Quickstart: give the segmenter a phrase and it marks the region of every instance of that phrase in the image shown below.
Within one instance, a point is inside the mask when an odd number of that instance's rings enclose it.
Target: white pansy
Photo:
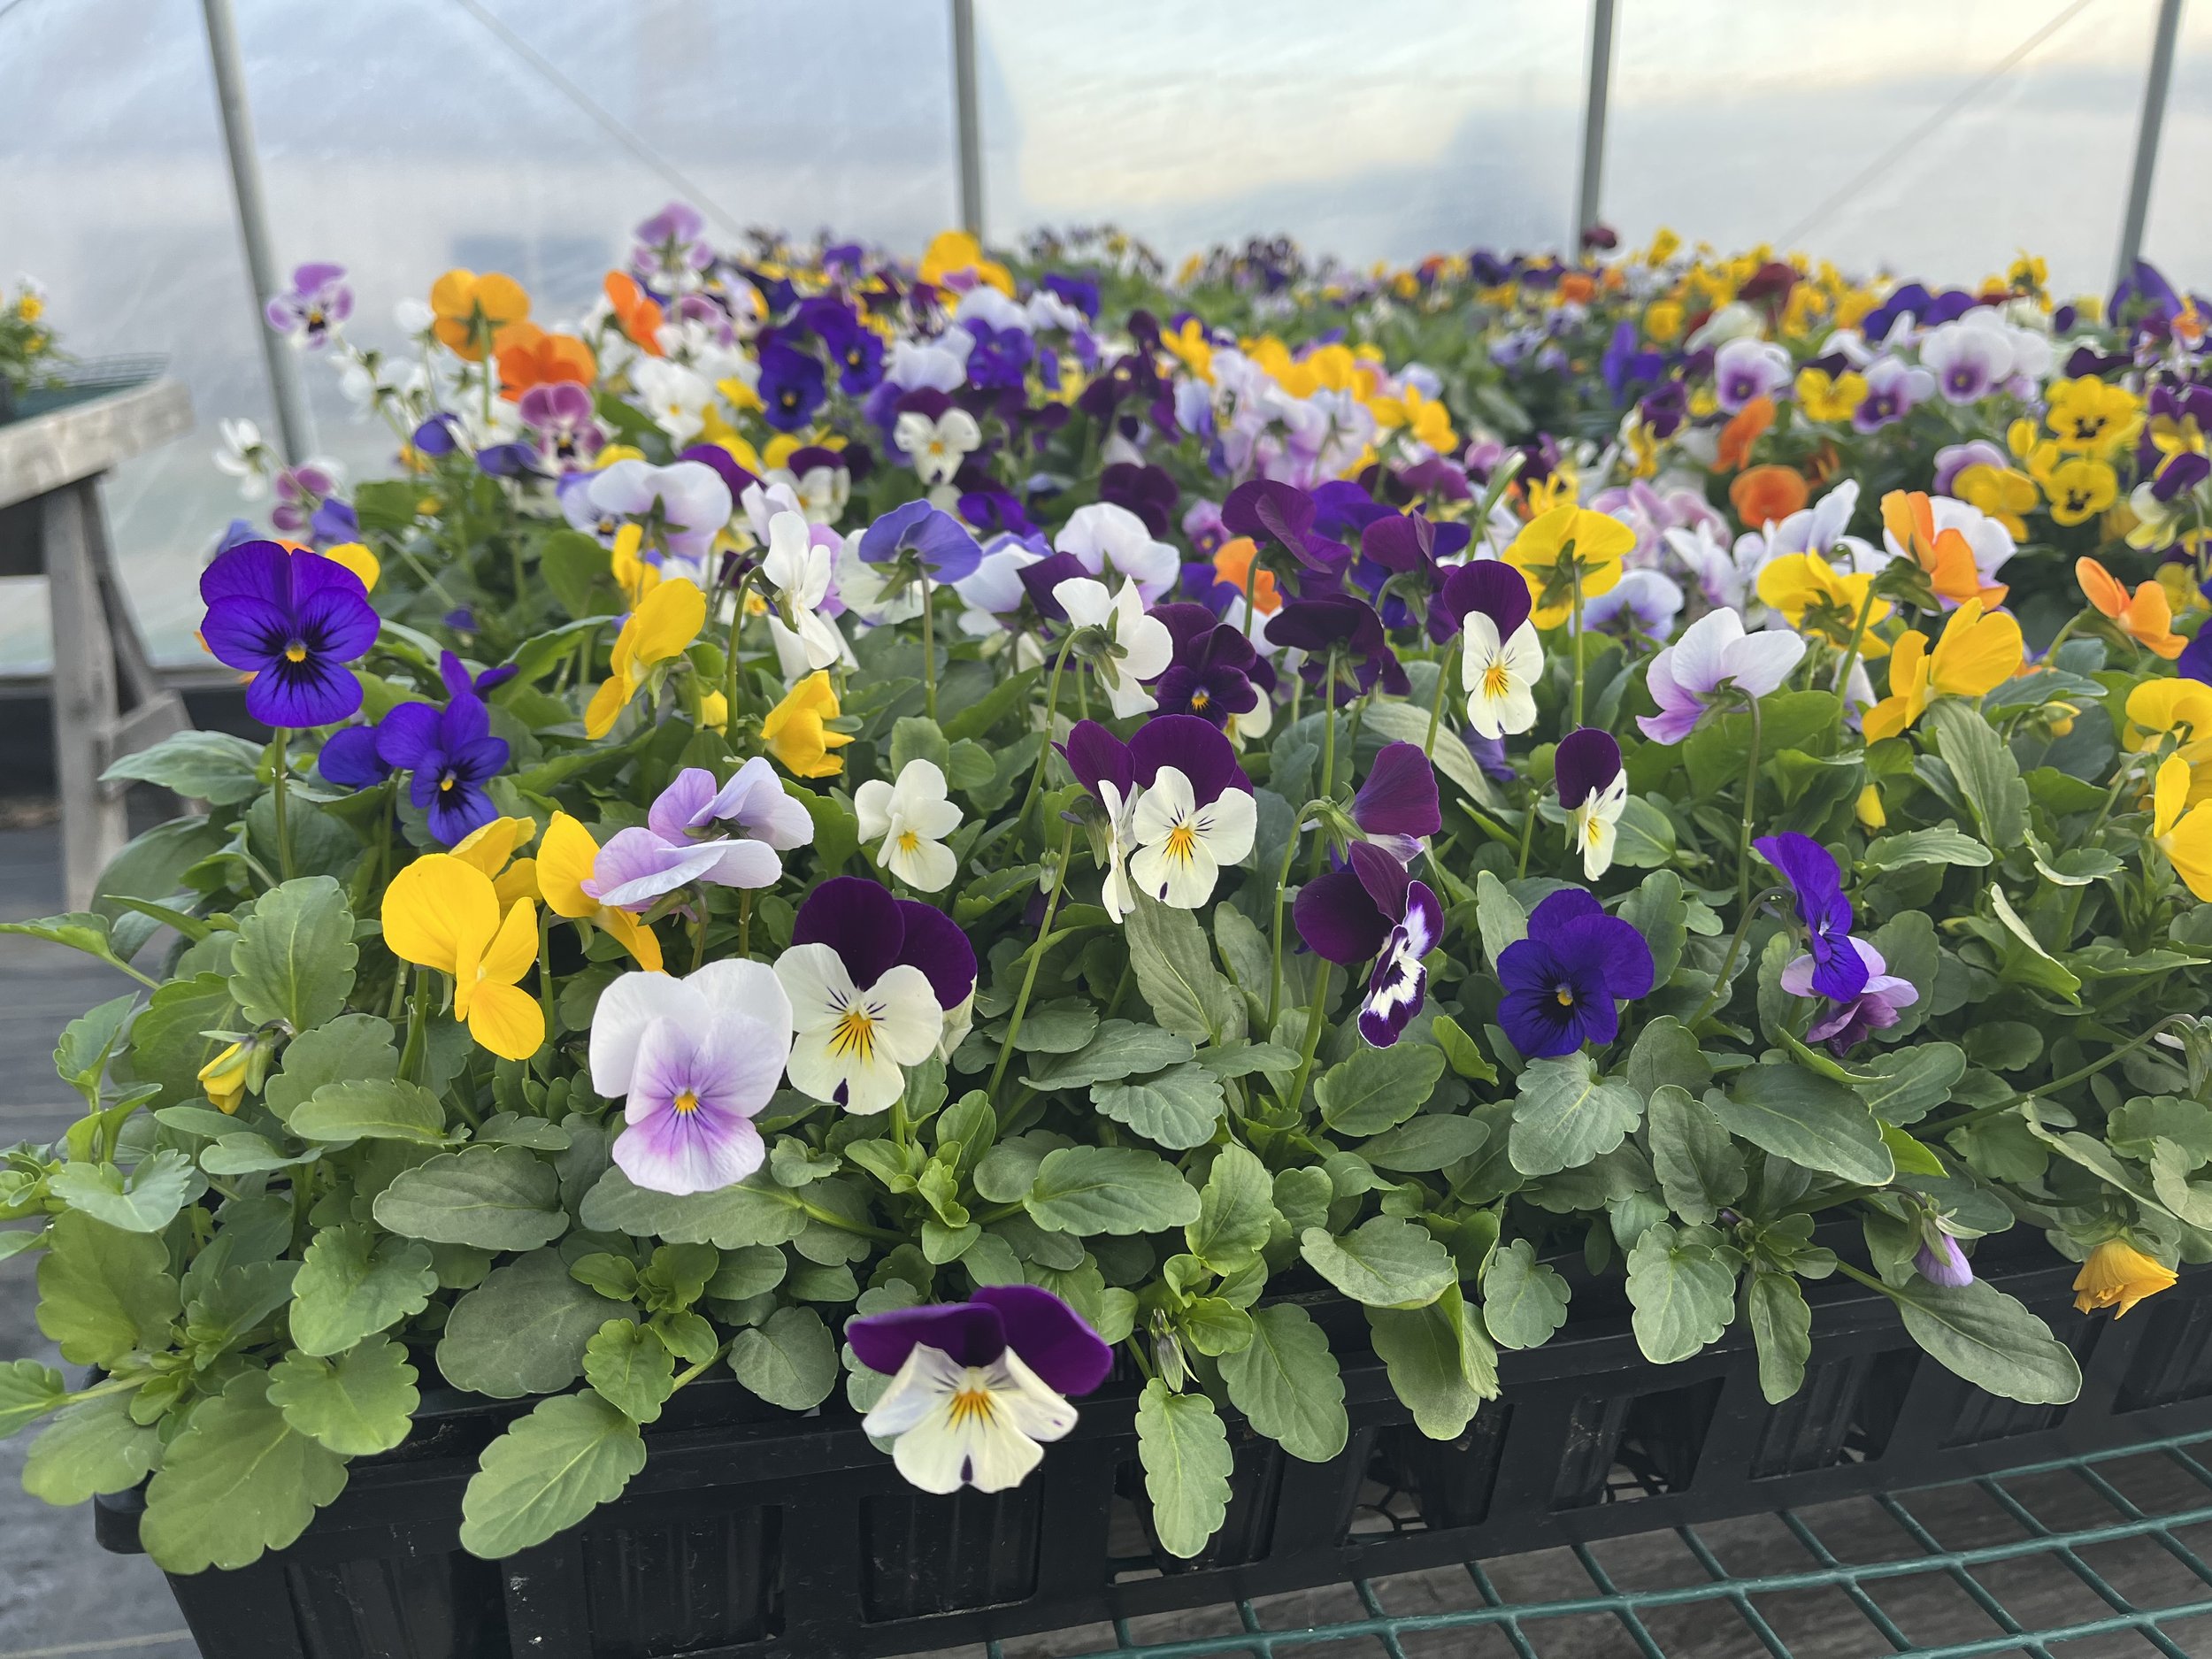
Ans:
[[[1052,593],[1075,628],[1096,627],[1105,631],[1112,643],[1109,656],[1092,660],[1116,717],[1126,718],[1153,708],[1156,698],[1141,683],[1164,672],[1172,658],[1173,639],[1165,624],[1146,613],[1146,603],[1133,580],[1110,596],[1103,583],[1088,578],[1071,578],[1056,585]]]
[[[892,435],[896,447],[907,456],[925,486],[945,484],[952,480],[964,458],[980,446],[981,435],[977,421],[965,411],[953,406],[934,420],[919,411],[910,410],[898,415]]]
[[[682,365],[665,358],[644,357],[631,367],[631,379],[644,410],[675,444],[686,444],[704,428],[704,413],[713,396],[711,386],[704,378]]]
[[[1573,848],[1582,853],[1586,879],[1594,880],[1603,874],[1614,860],[1617,824],[1624,811],[1628,792],[1628,780],[1624,772],[1617,774],[1602,790],[1593,791],[1585,802],[1570,805],[1571,830]]]
[[[251,502],[265,499],[271,491],[267,474],[272,457],[255,423],[242,418],[219,419],[218,429],[222,446],[214,454],[215,465],[225,473],[238,479],[242,499]]]
[[[870,987],[856,987],[839,954],[827,944],[810,943],[788,948],[776,962],[774,970],[791,1002],[795,1035],[787,1071],[793,1085],[812,1098],[838,1104],[859,1115],[885,1111],[903,1091],[905,1067],[918,1064],[934,1051],[943,1026],[943,1010],[926,974],[912,964],[895,964]]]
[[[949,800],[946,775],[934,762],[918,757],[906,763],[895,784],[878,779],[862,782],[853,797],[862,842],[879,843],[875,861],[918,892],[938,892],[949,886],[958,871],[957,857],[943,842],[959,826],[963,815]]]
[[[1524,620],[1507,639],[1501,641],[1494,620],[1485,611],[1470,611],[1463,628],[1462,680],[1466,690],[1468,722],[1479,735],[1491,740],[1531,730],[1535,722],[1537,710],[1532,689],[1543,672],[1543,654],[1533,624]]]
[[[769,520],[768,549],[761,571],[780,619],[800,644],[806,670],[825,668],[841,660],[845,641],[834,624],[818,611],[827,595],[833,567],[829,548],[813,542],[807,520],[796,512],[782,511]]]
[[[1092,575],[1106,580],[1123,577],[1136,583],[1148,603],[1155,602],[1171,587],[1180,575],[1181,555],[1172,544],[1156,540],[1138,515],[1117,503],[1101,502],[1077,508],[1054,540],[1056,550],[1073,555]]]
[[[1138,797],[1131,820],[1138,849],[1129,861],[1129,876],[1137,888],[1173,908],[1195,910],[1212,895],[1221,866],[1238,864],[1252,849],[1257,820],[1253,795],[1230,787],[1211,803],[1198,805],[1192,785],[1180,769],[1164,765]]]
[[[1056,1441],[1070,1432],[1079,1417],[1075,1407],[1044,1384],[1010,1348],[984,1366],[964,1365],[939,1349],[918,1343],[862,1425],[872,1437],[895,1439],[894,1461],[902,1477],[922,1490],[942,1495],[965,1486],[993,1493],[1016,1486],[1042,1460],[1042,1442]]]

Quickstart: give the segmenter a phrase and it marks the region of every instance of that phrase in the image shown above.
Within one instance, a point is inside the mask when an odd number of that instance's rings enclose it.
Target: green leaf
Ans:
[[[338,1016],[353,985],[357,950],[353,941],[353,918],[346,903],[345,892],[334,878],[320,874],[288,881],[262,896],[242,928],[233,953],[229,990],[250,1023],[284,1019],[297,1032],[305,1032]]]
[[[1580,1168],[1619,1147],[1643,1116],[1643,1102],[1626,1082],[1601,1079],[1587,1055],[1579,1054],[1529,1062],[1521,1074],[1509,1142],[1510,1163],[1521,1174],[1535,1176]]]
[[[1156,1377],[1147,1383],[1136,1409],[1135,1425],[1155,1537],[1169,1554],[1186,1560],[1196,1556],[1222,1525],[1231,1494],[1230,1476],[1234,1466],[1225,1431],[1210,1399],[1202,1394],[1174,1394]]]
[[[1987,845],[2000,854],[2024,845],[2030,826],[2028,793],[2018,765],[2005,741],[1985,717],[1969,702],[1944,697],[1931,704],[1925,718],[1939,752],[1973,812]]]
[[[1960,1048],[1949,1042],[1929,1042],[1877,1054],[1853,1063],[1861,1076],[1873,1079],[1855,1084],[1855,1092],[1876,1117],[1895,1125],[1913,1125],[1950,1098],[1951,1090],[1966,1071],[1966,1056]]]
[[[157,1235],[120,1230],[83,1213],[72,1211],[55,1217],[48,1232],[50,1248],[40,1259],[37,1271],[39,1329],[58,1345],[63,1357],[73,1363],[107,1366],[134,1349],[162,1351],[170,1348],[168,1325],[181,1311],[177,1281],[170,1275],[168,1247]]]
[[[462,1296],[454,1305],[435,1352],[439,1372],[455,1387],[498,1398],[513,1398],[564,1388],[580,1373],[587,1345],[610,1315],[611,1302],[572,1279],[557,1250],[540,1249],[493,1271],[480,1286]]]
[[[1932,1151],[1905,1131],[1886,1123],[1879,1125],[1882,1141],[1890,1152],[1899,1174],[1945,1179],[1950,1173]]]
[[[1525,1238],[1500,1245],[1482,1273],[1483,1317],[1486,1329],[1500,1346],[1513,1348],[1532,1348],[1542,1345],[1566,1321],[1570,1294],[1564,1281],[1554,1269],[1538,1261],[1534,1246]]]
[[[895,777],[917,759],[931,761],[942,772],[950,765],[949,742],[934,720],[920,717],[902,717],[894,721],[890,746],[891,775]]]
[[[228,733],[194,730],[173,734],[148,749],[126,756],[108,765],[101,781],[144,781],[166,788],[181,796],[217,806],[234,805],[255,797],[265,787],[256,774],[264,753],[259,747]]]
[[[1377,1168],[1404,1173],[1437,1172],[1479,1152],[1488,1139],[1487,1126],[1475,1118],[1442,1113],[1424,1113],[1361,1144],[1358,1154]]]
[[[204,972],[192,979],[173,981],[153,993],[148,1008],[135,1019],[130,1035],[129,1070],[140,1080],[158,1085],[161,1092],[151,1102],[157,1108],[202,1098],[196,1073],[221,1048],[220,1041],[204,1036],[203,1032],[232,1026],[235,1010],[226,977]]]
[[[1504,949],[1527,936],[1527,913],[1497,875],[1486,870],[1478,872],[1476,881],[1478,933],[1493,972]]]
[[[594,536],[565,527],[547,536],[539,547],[538,569],[547,587],[572,618],[618,614],[621,608],[622,594],[611,579],[611,551]]]
[[[678,1242],[709,1242],[726,1250],[754,1245],[780,1245],[799,1238],[809,1220],[796,1197],[774,1186],[763,1171],[718,1193],[673,1196],[636,1187],[618,1168],[610,1168],[597,1179],[580,1206],[580,1223],[587,1229]]]
[[[820,1317],[810,1308],[787,1308],[777,1310],[761,1325],[740,1331],[730,1345],[729,1363],[739,1381],[761,1399],[790,1410],[808,1410],[830,1394],[839,1372],[836,1347]]]
[[[342,1082],[375,1082],[396,1078],[399,1058],[393,1025],[383,1018],[364,1013],[346,1013],[319,1027],[297,1035],[285,1047],[281,1069],[269,1079],[263,1097],[275,1115],[288,1123],[292,1111],[326,1085]]]
[[[1894,1176],[1894,1165],[1872,1114],[1851,1087],[1787,1064],[1763,1063],[1742,1069],[1731,1081],[1725,1093],[1717,1088],[1705,1094],[1704,1103],[1731,1133],[1790,1161],[1871,1187],[1885,1185]]]
[[[1031,691],[1037,686],[1042,670],[1034,667],[1020,671],[1000,680],[979,699],[943,721],[943,734],[951,741],[983,738],[998,722],[1018,708],[1026,708]]]
[[[1653,1090],[1648,1105],[1647,1140],[1654,1168],[1661,1181],[1668,1207],[1685,1221],[1701,1225],[1714,1222],[1720,1209],[1742,1196],[1747,1180],[1741,1150],[1711,1112],[1685,1088],[1666,1083]]]
[[[1432,1044],[1405,1041],[1383,1049],[1362,1045],[1346,1060],[1324,1073],[1315,1086],[1315,1096],[1324,1121],[1336,1133],[1354,1138],[1375,1135],[1408,1119],[1427,1102],[1440,1081],[1446,1064],[1444,1050]]]
[[[1156,1154],[1141,1148],[1076,1146],[1052,1151],[1040,1164],[1035,1181],[1024,1202],[1030,1216],[1043,1230],[1084,1237],[1100,1233],[1131,1235],[1188,1225],[1197,1219],[1201,1207],[1199,1195],[1178,1169]]]
[[[1160,1146],[1182,1151],[1210,1141],[1220,1119],[1225,1100],[1222,1084],[1209,1069],[1193,1060],[1138,1081],[1096,1085],[1091,1091],[1091,1101],[1099,1111]]]
[[[807,810],[815,826],[811,842],[818,866],[824,875],[833,874],[859,850],[858,823],[853,809],[833,795],[795,788],[786,791]]]
[[[430,1249],[419,1241],[379,1233],[364,1222],[322,1228],[309,1243],[293,1285],[294,1299],[289,1313],[292,1340],[303,1354],[315,1356],[334,1356],[426,1308],[438,1282]]]
[[[1100,1024],[1097,1010],[1087,1002],[1068,997],[1028,1009],[1013,1044],[1020,1053],[1071,1054],[1082,1050],[1096,1033]]]
[[[1778,1404],[1793,1395],[1801,1386],[1810,1351],[1810,1313],[1795,1275],[1761,1269],[1753,1274],[1747,1291],[1746,1314],[1757,1347],[1762,1392],[1769,1404]]]
[[[1309,1228],[1301,1236],[1301,1253],[1307,1263],[1346,1296],[1371,1307],[1425,1307],[1458,1279],[1450,1253],[1421,1225],[1395,1217],[1378,1216],[1340,1239],[1320,1227]]]
[[[21,1358],[0,1364],[0,1439],[12,1434],[27,1424],[60,1405],[71,1392],[61,1372],[34,1359]]]
[[[1861,861],[1865,867],[1875,872],[1886,872],[1918,864],[1981,867],[1990,864],[1993,856],[1988,848],[1960,832],[1948,819],[1942,826],[1881,837],[1870,844]]]
[[[553,1166],[523,1148],[474,1147],[440,1155],[403,1171],[374,1201],[373,1214],[378,1225],[408,1237],[496,1250],[528,1250],[550,1242],[568,1228],[568,1215],[559,1205],[558,1178]]]
[[[164,1229],[187,1203],[207,1188],[190,1156],[173,1149],[163,1149],[148,1155],[127,1174],[111,1164],[69,1163],[49,1178],[48,1191],[74,1210],[129,1233],[153,1233]]]
[[[135,1486],[161,1459],[160,1425],[138,1424],[130,1414],[138,1396],[129,1392],[90,1399],[61,1409],[30,1446],[20,1476],[25,1491],[48,1503],[64,1507],[83,1502],[96,1494],[125,1491]]]
[[[1616,830],[1614,861],[1625,868],[1655,869],[1672,861],[1678,848],[1673,823],[1655,803],[1642,795],[1632,795],[1624,806]]]
[[[1311,1463],[1326,1463],[1340,1454],[1349,1432],[1340,1371],[1325,1335],[1302,1309],[1288,1302],[1253,1309],[1254,1340],[1243,1350],[1223,1356],[1218,1363],[1231,1400],[1260,1432],[1277,1441],[1289,1455]]]
[[[379,1335],[364,1341],[334,1360],[296,1353],[288,1356],[269,1371],[268,1400],[280,1409],[288,1425],[334,1452],[348,1456],[373,1455],[398,1446],[411,1428],[411,1414],[418,1405],[417,1374],[402,1343]]]
[[[1216,1272],[1225,1275],[1248,1265],[1266,1245],[1277,1217],[1270,1176],[1259,1158],[1242,1145],[1231,1144],[1216,1155],[1201,1195],[1198,1217],[1185,1229],[1186,1248]]]
[[[1641,1352],[1655,1363],[1671,1363],[1688,1357],[1719,1338],[1733,1312],[1736,1276],[1732,1268],[1715,1255],[1717,1235],[1707,1228],[1678,1229],[1665,1222],[1647,1227],[1628,1256],[1627,1291],[1634,1310],[1632,1324]]]
[[[2166,1140],[2186,1156],[2191,1169],[2212,1161],[2212,1110],[2192,1100],[2163,1095],[2135,1097],[2113,1111],[2107,1121],[2106,1138],[2115,1148],[2134,1157],[2148,1160],[2158,1140]]]
[[[1654,986],[1667,986],[1678,964],[1687,937],[1688,907],[1679,876],[1671,870],[1658,870],[1645,878],[1636,892],[1629,895],[1617,909],[1620,918],[1633,925],[1648,943],[1655,963]]]
[[[1428,1306],[1412,1310],[1369,1307],[1366,1311],[1375,1351],[1385,1361],[1394,1391],[1413,1413],[1416,1425],[1427,1439],[1447,1441],[1458,1440],[1483,1402],[1499,1394],[1495,1351],[1465,1304],[1455,1281]]]
[[[544,1399],[488,1447],[464,1494],[460,1540],[465,1549],[484,1559],[498,1560],[540,1544],[586,1518],[595,1508],[618,1497],[647,1461],[647,1450],[636,1423],[595,1394],[588,1392]]]
[[[1948,1369],[1991,1394],[2032,1404],[2067,1404],[2078,1396],[2082,1380],[2074,1354],[2053,1337],[2047,1325],[2016,1300],[1979,1279],[1955,1289],[1916,1277],[1906,1284],[1883,1287],[1898,1305],[1908,1332],[1923,1348]]]
[[[1632,1048],[1625,1068],[1626,1081],[1648,1102],[1658,1087],[1671,1085],[1697,1095],[1710,1085],[1712,1070],[1694,1036],[1673,1016],[1661,1016],[1646,1025]]]
[[[1212,914],[1215,941],[1225,967],[1239,986],[1246,991],[1263,995],[1272,976],[1272,950],[1266,935],[1233,903],[1225,900],[1217,904]]]
[[[305,1529],[318,1509],[332,1502],[346,1486],[344,1460],[293,1426],[269,1394],[269,1374],[250,1371],[234,1378],[219,1396],[202,1402],[167,1450],[147,1493],[147,1506],[140,1523],[140,1539],[157,1564],[172,1573],[194,1573],[210,1567],[244,1568],[267,1550],[288,1547]]]
[[[1247,1034],[1247,1013],[1242,995],[1216,967],[1207,934],[1193,912],[1171,908],[1140,894],[1124,925],[1130,960],[1140,990],[1161,1025],[1199,1044],[1240,1040]]]
[[[1778,691],[1760,699],[1762,753],[1777,756],[1788,749],[1823,753],[1840,726],[1841,701],[1834,693],[1824,691]],[[1707,798],[1741,781],[1750,746],[1750,717],[1747,711],[1709,716],[1681,746],[1683,758],[1697,795]]]
[[[672,1391],[675,1362],[664,1340],[651,1327],[618,1317],[605,1321],[587,1344],[584,1359],[585,1379],[598,1394],[641,1425],[657,1421]]]
[[[65,1028],[53,1053],[58,1075],[83,1094],[88,1105],[96,1105],[100,1080],[118,1039],[137,1002],[137,993],[131,992],[102,1003],[70,1022]]]
[[[1497,1069],[1467,1031],[1450,1015],[1440,1015],[1432,1025],[1432,1038],[1444,1054],[1450,1070],[1460,1078],[1487,1084],[1497,1082]]]
[[[287,1125],[297,1135],[318,1141],[345,1143],[365,1139],[402,1141],[418,1145],[441,1146],[448,1141],[444,1110],[436,1096],[420,1085],[394,1079],[326,1083],[291,1110]]]
[[[110,943],[110,925],[106,918],[96,912],[74,912],[18,922],[0,923],[0,935],[14,934],[39,939],[76,949],[119,968],[124,965]]]
[[[1195,1050],[1190,1039],[1155,1026],[1110,1018],[1099,1025],[1094,1035],[1072,1053],[1057,1054],[1032,1067],[1025,1080],[1039,1090],[1072,1089],[1154,1071],[1193,1059]]]

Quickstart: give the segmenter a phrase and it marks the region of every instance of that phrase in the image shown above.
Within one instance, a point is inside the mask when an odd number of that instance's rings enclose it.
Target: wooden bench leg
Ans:
[[[114,649],[96,560],[98,507],[96,478],[68,486],[44,497],[42,539],[50,594],[53,658],[52,698],[57,776],[62,811],[65,901],[70,910],[88,909],[100,873],[128,839],[125,801],[99,782],[118,710]]]

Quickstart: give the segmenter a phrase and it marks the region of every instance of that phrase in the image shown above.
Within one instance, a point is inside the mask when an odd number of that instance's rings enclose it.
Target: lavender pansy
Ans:
[[[265,314],[269,326],[309,349],[321,349],[328,344],[352,313],[353,293],[344,280],[345,266],[328,263],[307,263],[295,268],[290,288],[269,299]]]
[[[734,505],[725,479],[713,468],[700,462],[679,461],[664,467],[636,459],[622,459],[592,474],[585,493],[595,524],[602,514],[634,521],[645,526],[645,546],[654,552],[696,565],[703,561],[731,517]]]
[[[1073,555],[1089,575],[1113,585],[1133,580],[1148,605],[1156,603],[1173,586],[1180,572],[1180,557],[1174,546],[1156,538],[1142,518],[1125,506],[1104,501],[1077,508],[1053,541],[1056,551]]]
[[[773,885],[782,875],[780,854],[812,841],[816,827],[807,809],[787,791],[766,757],[755,757],[745,762],[726,784],[717,787],[711,773],[702,768],[686,768],[665,787],[649,810],[647,828],[666,842],[678,845],[711,841],[720,848],[718,858],[700,878],[722,886],[758,889]]]
[[[1681,742],[1711,712],[1776,692],[1802,659],[1807,648],[1805,639],[1787,628],[1747,634],[1737,611],[1722,607],[1706,613],[1654,657],[1647,671],[1647,686],[1660,712],[1638,718],[1638,725],[1647,738],[1665,745]]]
[[[924,499],[904,503],[875,520],[860,537],[859,557],[872,565],[908,565],[941,582],[955,583],[972,574],[981,559],[981,549],[972,534],[955,518]]]
[[[1806,927],[1812,969],[1807,981],[1809,990],[1843,1003],[1853,1001],[1865,987],[1871,971],[1850,936],[1855,910],[1841,888],[1841,872],[1833,857],[1818,842],[1798,832],[1786,832],[1755,840],[1753,847],[1786,878],[1794,893],[1799,917]]]
[[[311,727],[343,721],[362,705],[362,686],[344,667],[374,644],[380,623],[358,576],[334,561],[310,551],[292,552],[274,541],[244,542],[219,555],[201,574],[200,592],[206,607],[200,634],[211,653],[227,666],[254,675],[245,692],[248,713],[268,726]]]
[[[1497,1020],[1517,1051],[1529,1059],[1557,1057],[1576,1052],[1587,1042],[1608,1043],[1618,1033],[1618,1001],[1645,996],[1652,988],[1655,969],[1647,942],[1632,924],[1605,913],[1593,895],[1571,887],[1551,894],[1529,915],[1529,934],[1500,952],[1496,970],[1504,990]]]
[[[1910,980],[1887,973],[1886,960],[1871,943],[1853,936],[1846,941],[1866,972],[1864,984],[1855,995],[1834,1002],[1829,1011],[1814,1020],[1806,1032],[1809,1041],[1826,1041],[1839,1056],[1846,1054],[1872,1032],[1898,1025],[1903,1009],[1918,1002],[1919,992]],[[1826,995],[1816,987],[1816,961],[1809,952],[1793,958],[1784,967],[1778,981],[1785,991],[1794,996]]]

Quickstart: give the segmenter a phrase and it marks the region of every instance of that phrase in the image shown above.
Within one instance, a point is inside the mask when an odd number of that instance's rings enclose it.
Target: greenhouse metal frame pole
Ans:
[[[2115,277],[2115,286],[2126,280],[2141,254],[2151,190],[2170,88],[2183,0],[2161,0],[2144,99]]]
[[[1566,257],[1571,261],[1579,257],[1584,234],[1599,222],[1601,190],[1615,27],[1616,0],[1592,0],[1590,51],[1576,208]]]
[[[950,0],[960,218],[963,228],[979,242],[983,236],[984,190],[980,147],[980,127],[975,53],[974,0]]]
[[[288,342],[265,322],[265,304],[280,291],[231,0],[202,0],[210,55],[241,231],[255,299],[253,331],[261,342],[283,451],[288,464],[299,465],[312,449],[312,427],[299,365]]]

